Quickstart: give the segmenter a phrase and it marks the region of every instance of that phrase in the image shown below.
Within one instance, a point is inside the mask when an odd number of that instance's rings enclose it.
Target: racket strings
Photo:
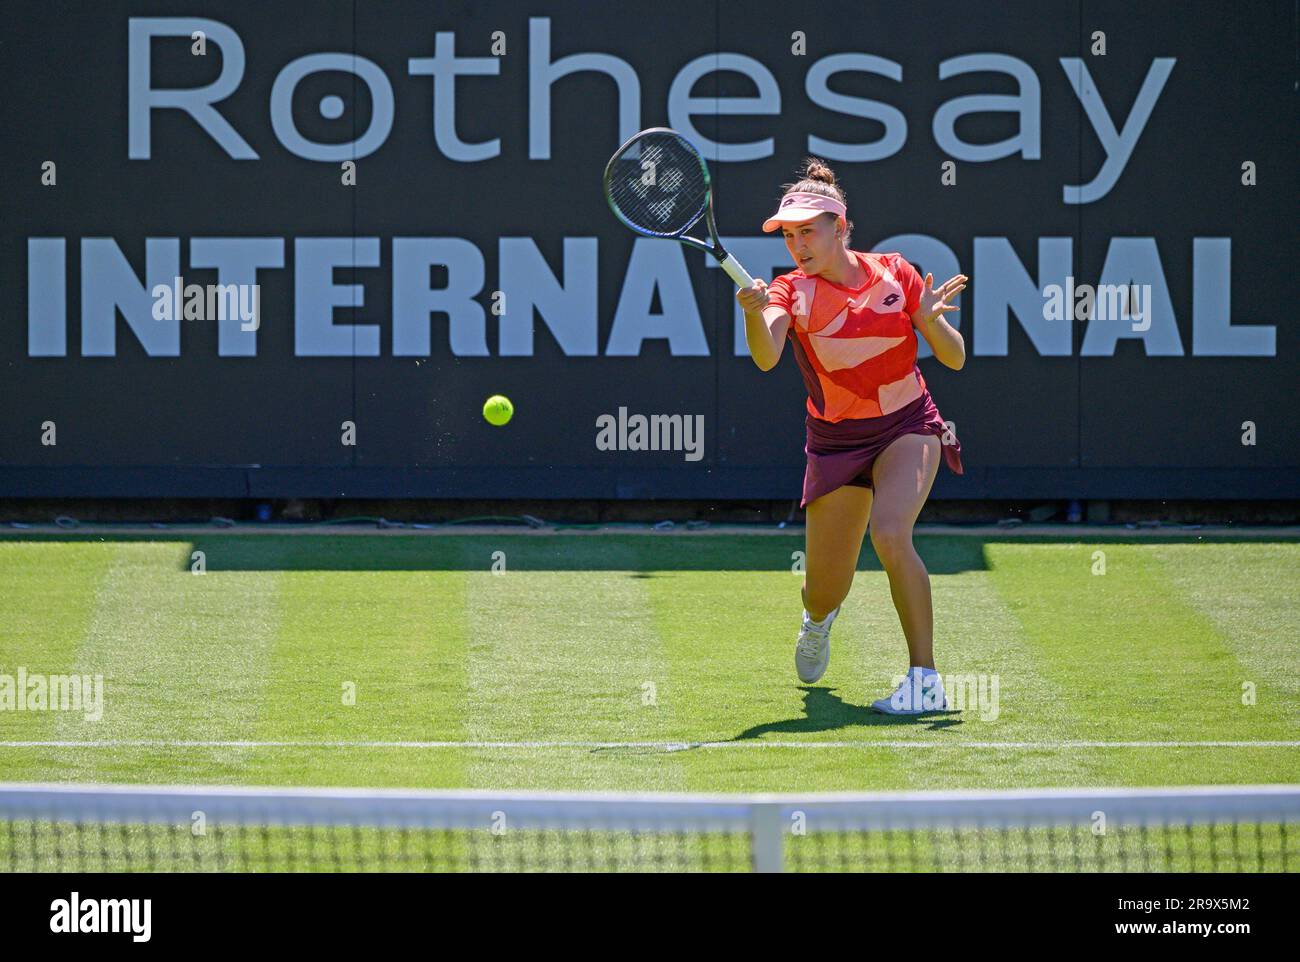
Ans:
[[[671,237],[681,234],[702,216],[708,204],[709,182],[702,159],[690,144],[677,135],[655,132],[634,139],[611,160],[607,174],[606,186],[610,203],[625,222],[638,232],[654,236]]]

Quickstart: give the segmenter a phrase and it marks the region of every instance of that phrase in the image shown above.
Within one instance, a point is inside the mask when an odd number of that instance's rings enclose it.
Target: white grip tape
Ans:
[[[729,253],[726,258],[721,261],[722,268],[739,288],[748,288],[753,286],[754,280],[740,263]]]

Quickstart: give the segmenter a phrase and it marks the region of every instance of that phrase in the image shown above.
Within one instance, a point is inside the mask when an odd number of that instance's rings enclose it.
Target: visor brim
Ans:
[[[820,209],[804,209],[791,207],[783,210],[769,218],[763,223],[762,228],[766,234],[776,230],[783,225],[805,223],[823,214],[831,213],[838,218],[833,212]]]

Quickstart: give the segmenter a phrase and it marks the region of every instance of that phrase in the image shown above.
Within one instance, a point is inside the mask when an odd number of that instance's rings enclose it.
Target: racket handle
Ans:
[[[752,287],[754,283],[753,279],[739,262],[730,253],[719,264],[737,286],[742,289]]]

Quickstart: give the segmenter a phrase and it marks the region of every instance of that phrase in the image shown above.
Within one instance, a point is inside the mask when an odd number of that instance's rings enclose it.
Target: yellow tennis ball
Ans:
[[[483,415],[486,420],[493,425],[498,426],[504,425],[510,421],[514,412],[513,404],[509,399],[501,395],[494,395],[487,399],[483,408]]]

